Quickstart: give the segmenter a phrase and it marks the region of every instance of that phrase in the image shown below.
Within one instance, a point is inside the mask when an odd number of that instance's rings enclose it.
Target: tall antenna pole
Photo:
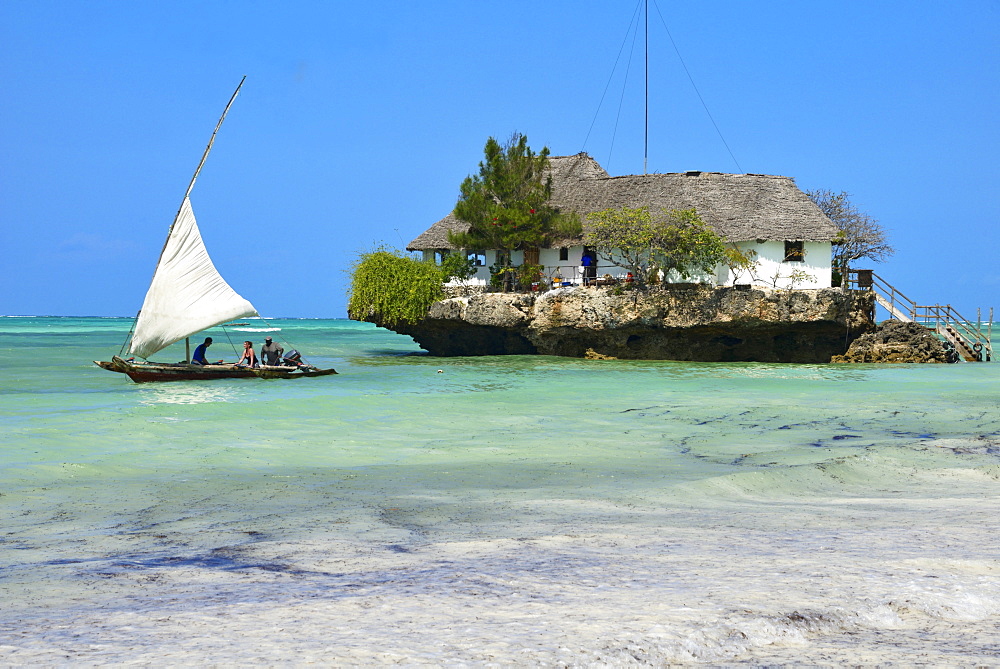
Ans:
[[[648,154],[649,109],[649,74],[648,41],[648,0],[645,0],[645,121],[644,144],[644,175],[647,174]]]

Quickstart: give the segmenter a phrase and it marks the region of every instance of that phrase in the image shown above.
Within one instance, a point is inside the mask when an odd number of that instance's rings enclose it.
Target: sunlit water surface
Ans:
[[[236,360],[228,342],[272,334],[340,375],[291,381],[235,380],[137,385],[90,362],[116,354],[130,324],[124,319],[0,318],[0,661],[7,664],[189,663],[527,665],[660,665],[673,662],[974,664],[995,662],[1000,649],[1000,365],[854,366],[592,361],[540,357],[432,359],[403,336],[346,320],[278,320],[214,332],[213,356]],[[174,346],[156,359],[179,360],[184,347]]]

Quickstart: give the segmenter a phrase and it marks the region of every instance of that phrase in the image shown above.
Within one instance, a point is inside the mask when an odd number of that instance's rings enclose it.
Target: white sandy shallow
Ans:
[[[1000,365],[872,366],[649,363],[521,357],[441,360],[415,356],[412,341],[347,321],[279,321],[280,336],[341,375],[291,383],[220,382],[134,385],[89,363],[120,344],[129,322],[110,319],[0,319],[6,347],[0,353],[0,666],[166,665],[661,666],[675,663],[778,665],[995,666],[1000,644]]]
[[[191,532],[190,519],[157,519],[152,530],[134,532],[128,555],[7,568],[7,600],[21,603],[4,618],[0,658],[11,664],[199,663],[473,665],[658,665],[681,662],[731,663],[978,664],[991,657],[1000,643],[1000,561],[993,538],[1000,535],[994,500],[996,470],[987,467],[924,469],[886,482],[891,490],[841,489],[837,498],[785,494],[765,497],[746,488],[760,485],[759,476],[712,479],[667,490],[634,491],[629,502],[525,497],[523,492],[500,494],[485,508],[471,496],[460,503],[445,494],[393,495],[382,504],[312,510],[309,524],[264,515]],[[837,473],[810,464],[799,477],[815,477],[812,488],[848,473],[852,463],[841,462]],[[692,507],[692,487],[712,488],[712,505]],[[937,458],[954,444],[920,446]],[[778,482],[794,474],[780,467],[773,475]]]

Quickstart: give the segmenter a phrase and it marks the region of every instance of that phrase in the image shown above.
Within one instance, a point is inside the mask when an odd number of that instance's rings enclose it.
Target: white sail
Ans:
[[[177,341],[205,329],[231,320],[258,315],[252,304],[234,291],[217,271],[203,242],[189,199],[186,195],[162,253],[136,323],[130,346],[130,355],[146,358]]]

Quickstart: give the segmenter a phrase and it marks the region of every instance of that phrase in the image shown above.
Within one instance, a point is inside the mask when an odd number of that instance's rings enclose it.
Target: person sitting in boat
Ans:
[[[202,344],[196,347],[193,355],[191,361],[194,364],[206,365],[210,364],[206,357],[207,348],[212,344],[213,340],[211,337],[207,337]]]
[[[259,364],[251,341],[245,341],[244,346],[243,357],[237,364],[241,366],[258,367]]]
[[[261,359],[264,365],[279,365],[281,361],[281,357],[284,351],[284,349],[277,344],[272,342],[272,338],[269,336],[265,338],[265,342],[261,349]]]

